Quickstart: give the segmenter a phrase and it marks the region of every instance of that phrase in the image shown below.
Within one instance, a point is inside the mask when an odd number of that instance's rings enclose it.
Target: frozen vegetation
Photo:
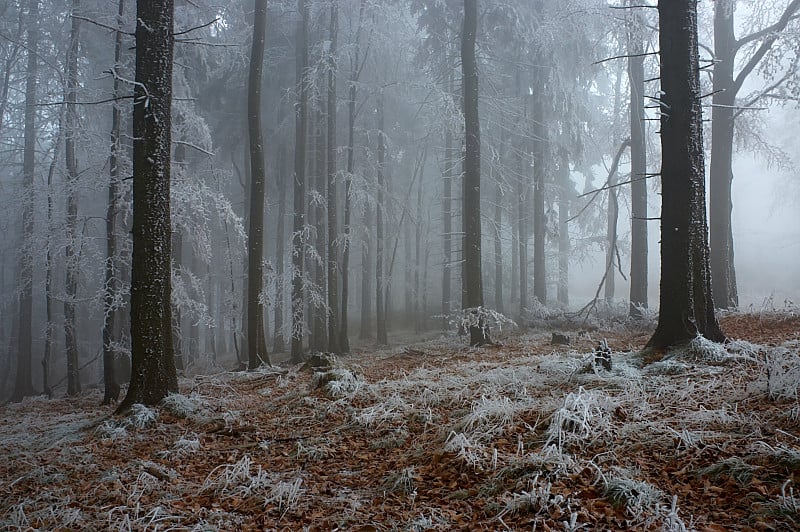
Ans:
[[[264,526],[289,528],[374,526],[378,530],[447,530],[467,526],[497,530],[541,526],[562,530],[612,528],[683,531],[744,519],[747,526],[795,527],[800,521],[800,502],[795,485],[800,465],[798,386],[800,354],[796,337],[768,345],[735,340],[721,346],[700,339],[655,361],[623,348],[638,332],[613,328],[602,332],[613,352],[610,371],[591,362],[601,333],[580,336],[571,346],[552,346],[546,334],[509,335],[502,346],[480,350],[461,348],[459,338],[445,336],[403,348],[372,350],[338,360],[333,368],[315,372],[296,366],[245,373],[225,373],[182,380],[182,393],[171,395],[155,410],[138,405],[125,417],[111,417],[96,407],[97,393],[85,393],[80,401],[32,399],[3,408],[0,447],[6,459],[0,479],[1,528],[12,530],[71,528],[126,530],[223,530]]]

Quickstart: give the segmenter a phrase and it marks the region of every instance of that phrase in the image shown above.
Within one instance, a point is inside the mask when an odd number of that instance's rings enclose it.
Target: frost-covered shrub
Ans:
[[[335,368],[329,371],[315,373],[311,383],[311,389],[322,389],[333,397],[353,397],[364,387],[365,383],[363,379],[352,371],[348,369],[340,368]]]
[[[769,351],[766,355],[764,366],[768,396],[774,400],[797,400],[800,386],[800,355],[799,351],[783,348],[776,348]]]
[[[611,430],[611,415],[617,405],[607,394],[594,390],[587,391],[580,387],[578,391],[570,393],[565,397],[563,406],[554,413],[547,431],[548,438],[546,445],[554,444],[561,450],[565,444],[585,443],[589,444],[602,436],[610,434]]]

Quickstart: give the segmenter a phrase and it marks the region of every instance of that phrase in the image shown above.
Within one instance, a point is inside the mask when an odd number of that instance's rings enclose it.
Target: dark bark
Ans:
[[[384,189],[385,185],[384,178],[385,150],[384,127],[384,101],[382,93],[378,101],[378,139],[377,156],[378,160],[377,175],[376,235],[376,338],[378,345],[388,345],[386,318],[386,309],[384,298],[387,292],[384,277],[384,251],[385,247],[384,234]]]
[[[38,66],[38,32],[39,0],[29,0],[28,5],[27,36],[27,56],[25,102],[23,162],[23,179],[25,190],[22,218],[22,225],[24,233],[19,278],[19,340],[15,384],[11,400],[17,402],[36,393],[32,383],[32,283],[33,271],[32,256],[33,234],[33,193],[35,174],[36,131],[35,127]]]
[[[171,312],[170,165],[174,5],[172,0],[154,0],[137,3],[136,46],[136,82],[134,90],[133,135],[133,247],[131,289],[131,320],[132,376],[128,391],[117,412],[127,411],[135,402],[154,406],[170,393],[179,391],[172,343]]]
[[[298,93],[295,120],[295,147],[294,170],[293,206],[292,263],[292,291],[291,308],[292,318],[291,357],[293,362],[301,362],[303,354],[303,338],[305,330],[304,303],[305,253],[305,240],[304,236],[306,209],[306,173],[305,169],[308,114],[308,84],[307,80],[308,60],[307,27],[308,12],[306,0],[298,0],[298,8],[299,18],[296,31],[296,89]]]
[[[117,317],[117,306],[115,299],[119,291],[119,282],[116,265],[118,251],[116,227],[120,189],[120,173],[119,168],[121,123],[122,115],[118,102],[116,100],[112,107],[112,124],[110,136],[109,175],[108,202],[106,213],[106,260],[104,269],[105,279],[103,299],[104,318],[102,335],[103,347],[104,406],[119,400],[120,387],[116,375],[116,351],[114,345],[117,340],[115,333]],[[114,67],[118,68],[121,60],[123,32],[119,30],[115,33],[114,50]],[[113,95],[115,99],[122,95],[122,81],[116,76],[113,82]],[[119,0],[117,24],[121,25],[124,12],[125,0]]]
[[[480,184],[481,170],[478,67],[475,52],[475,44],[477,29],[477,0],[464,0],[464,19],[461,43],[461,53],[463,81],[463,101],[465,125],[465,139],[463,215],[462,220],[464,235],[463,251],[464,261],[463,269],[465,293],[464,308],[473,312],[483,306],[483,292],[481,262],[481,197]],[[482,346],[489,342],[488,325],[479,317],[476,323],[472,323],[469,328],[470,346]]]
[[[336,157],[337,153],[336,126],[337,109],[336,82],[337,77],[336,60],[338,32],[338,2],[332,2],[330,9],[330,25],[329,29],[330,45],[328,52],[327,107],[327,222],[328,229],[327,256],[326,263],[327,267],[328,337],[328,350],[335,354],[341,354],[342,350],[339,345],[339,314],[340,310],[339,293],[338,234],[338,199],[336,191]]]
[[[662,202],[661,231],[661,289],[658,327],[646,347],[659,350],[687,342],[699,334],[713,341],[721,341],[725,338],[716,319],[711,291],[708,252],[708,228],[706,219],[703,140],[697,33],[697,0],[660,0],[658,6],[660,29],[661,84]]]
[[[251,371],[266,363],[271,365],[268,355],[264,323],[264,306],[261,295],[263,290],[264,225],[265,184],[266,178],[264,144],[261,117],[261,100],[267,12],[266,0],[254,0],[255,12],[248,87],[248,129],[251,176],[248,242],[248,263],[247,328],[248,366]]]
[[[648,307],[648,246],[647,223],[648,212],[647,199],[647,170],[644,104],[644,69],[643,20],[637,17],[632,20],[629,32],[629,52],[632,56],[628,61],[628,73],[630,89],[631,194],[631,244],[630,305],[629,315],[634,318],[641,317],[641,309]]]

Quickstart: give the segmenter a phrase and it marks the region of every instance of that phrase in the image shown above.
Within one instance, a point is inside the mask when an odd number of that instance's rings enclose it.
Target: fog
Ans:
[[[296,1],[276,0],[267,4],[263,74],[253,81],[253,2],[176,2],[171,108],[171,145],[162,147],[170,175],[170,221],[170,233],[157,235],[172,267],[169,298],[170,332],[179,371],[242,368],[248,366],[248,346],[257,345],[284,360],[299,361],[315,351],[345,352],[401,342],[400,338],[456,334],[470,308],[485,308],[525,330],[547,319],[651,318],[658,312],[660,272],[661,157],[657,10],[613,7],[600,0],[480,0],[476,45],[480,188],[464,184],[474,170],[467,161],[467,119],[462,58],[464,2],[453,0],[308,0],[306,18]],[[150,100],[149,92],[135,99],[135,15],[133,2],[29,0],[0,5],[0,229],[5,233],[0,256],[0,400],[43,392],[74,393],[73,385],[102,386],[108,363],[126,379],[131,357],[131,286],[135,184],[149,181],[134,163],[133,105]],[[711,270],[717,306],[726,309],[790,309],[800,302],[800,152],[797,63],[800,21],[784,2],[742,3],[732,24],[739,36],[754,35],[751,43],[733,50],[713,30],[714,2],[701,2],[699,36]],[[476,224],[482,233],[478,243],[480,283],[469,282],[467,249]],[[714,156],[732,167],[732,213],[724,212],[725,171],[711,168]],[[731,61],[744,83],[715,90]],[[713,111],[730,110],[733,141],[712,147],[712,138],[726,138],[728,118],[712,117]],[[646,220],[647,250],[634,243],[633,228]],[[469,285],[480,285],[480,304],[469,305]],[[723,231],[731,223],[733,268]],[[647,263],[647,283],[629,284]],[[646,192],[647,212],[636,213],[636,201]],[[646,156],[646,167],[634,171],[634,157]],[[254,330],[247,303],[260,318]],[[261,267],[260,280],[249,271]]]

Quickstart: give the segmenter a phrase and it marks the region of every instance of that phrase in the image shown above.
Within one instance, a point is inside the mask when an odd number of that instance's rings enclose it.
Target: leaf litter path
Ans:
[[[622,326],[575,336],[571,346],[551,346],[549,331],[506,337],[501,347],[476,350],[459,347],[460,338],[443,338],[392,350],[370,350],[342,358],[334,370],[317,376],[293,366],[250,373],[228,373],[182,380],[180,392],[157,409],[138,408],[126,418],[109,417],[96,390],[74,399],[32,399],[0,409],[0,530],[550,530],[800,530],[800,495],[795,492],[800,466],[800,407],[797,392],[800,375],[800,317],[785,312],[758,315],[734,314],[723,318],[723,326],[733,341],[724,348],[701,341],[656,363],[643,366],[635,351],[648,339],[648,331]],[[614,351],[612,371],[593,366],[591,350],[604,337]]]

